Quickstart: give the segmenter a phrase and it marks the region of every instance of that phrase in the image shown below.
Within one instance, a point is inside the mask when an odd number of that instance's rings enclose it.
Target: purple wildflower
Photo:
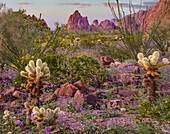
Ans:
[[[112,118],[115,119],[120,119],[118,117],[114,117],[116,118]]]

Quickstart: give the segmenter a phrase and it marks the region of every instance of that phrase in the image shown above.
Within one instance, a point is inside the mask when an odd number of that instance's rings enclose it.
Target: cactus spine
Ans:
[[[38,106],[39,108],[39,99],[40,95],[42,92],[42,90],[43,86],[49,84],[45,81],[44,80],[50,77],[50,72],[48,66],[47,68],[47,63],[42,63],[42,60],[40,59],[39,58],[36,62],[36,67],[33,60],[30,60],[28,65],[25,68],[26,72],[22,71],[20,73],[21,76],[28,78],[28,83],[26,87],[27,91],[28,89],[30,93],[29,92],[29,97],[32,101],[32,106]]]
[[[148,57],[149,58],[144,57],[142,53],[138,53],[137,57],[139,58],[138,63],[142,65],[144,71],[148,71],[146,72],[148,73],[144,74],[143,86],[147,87],[147,92],[149,101],[151,101],[156,100],[155,91],[156,91],[156,87],[155,78],[159,78],[160,71],[159,73],[158,69],[161,67],[168,65],[170,65],[170,64],[167,58],[163,58],[161,62],[157,64],[158,60],[160,55],[158,51],[155,51],[153,54]]]

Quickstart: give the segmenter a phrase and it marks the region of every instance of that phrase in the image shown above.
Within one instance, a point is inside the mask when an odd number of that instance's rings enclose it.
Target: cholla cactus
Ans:
[[[31,124],[31,120],[30,119],[33,107],[28,104],[28,102],[25,102],[24,105],[27,110],[27,114],[26,121],[27,125],[30,125]]]
[[[138,63],[142,65],[143,66],[143,70],[148,72],[145,74],[144,75],[143,85],[147,87],[148,97],[148,98],[150,101],[155,100],[155,96],[156,84],[154,79],[159,77],[160,72],[158,70],[159,68],[170,64],[167,58],[163,58],[161,63],[157,63],[160,55],[158,51],[155,51],[153,54],[148,57],[149,58],[144,57],[142,53],[138,53],[137,57],[139,58]]]
[[[3,119],[5,119],[5,121],[4,125],[8,124],[12,121],[15,121],[16,117],[12,115],[14,114],[12,113],[11,113],[7,110],[5,110],[4,113]]]
[[[159,68],[170,64],[167,58],[163,58],[161,63],[159,63],[157,64],[159,58],[159,54],[160,55],[158,51],[155,51],[153,54],[148,57],[149,58],[144,57],[142,53],[138,53],[137,58],[138,56],[139,61],[138,59],[138,63],[142,65],[143,66],[143,70],[146,71],[147,71],[147,75],[149,76],[150,75],[153,77],[159,77],[160,72],[156,70],[160,69]]]
[[[64,114],[64,112],[59,110],[61,109],[58,107],[54,110],[48,109],[47,110],[48,114],[50,119],[54,119],[53,120],[57,119],[58,116],[62,114]]]
[[[37,129],[36,127],[37,131],[40,127],[41,125],[42,127],[42,121],[47,120],[49,118],[48,115],[47,111],[42,107],[40,109],[36,106],[35,106],[32,111],[32,117],[31,118],[34,123],[37,124]]]
[[[36,106],[32,108],[27,102],[25,103],[24,104],[24,105],[28,111],[29,113],[29,117],[31,114],[31,118],[28,119],[31,119],[34,124],[37,124],[37,128],[35,129],[39,130],[39,128],[44,124],[42,123],[49,124],[50,124],[51,121],[53,123],[59,116],[60,114],[60,116],[64,114],[64,112],[59,110],[61,109],[58,107],[54,110],[48,108],[46,111],[44,107],[39,108]],[[28,117],[28,112],[27,115]]]
[[[48,66],[47,68],[47,63],[42,63],[42,60],[40,59],[39,58],[36,62],[36,68],[33,60],[29,61],[29,63],[25,68],[26,72],[22,71],[20,72],[21,76],[28,78],[28,83],[26,88],[30,91],[29,96],[32,100],[32,105],[34,106],[38,106],[39,108],[39,96],[41,92],[42,94],[42,90],[40,90],[44,87],[42,86],[49,84],[45,81],[44,80],[50,77],[50,72]]]

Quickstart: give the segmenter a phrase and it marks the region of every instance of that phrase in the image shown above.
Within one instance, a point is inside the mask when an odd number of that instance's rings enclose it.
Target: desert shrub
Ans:
[[[35,55],[35,53],[40,49],[37,49],[37,45],[44,39],[48,30],[47,29],[43,29],[40,23],[40,19],[41,17],[35,21],[28,19],[26,15],[24,14],[25,12],[24,10],[20,10],[16,12],[12,11],[11,9],[5,10],[6,9],[1,9],[0,20],[0,37],[1,41],[0,48],[0,53],[1,59],[0,59],[2,62],[6,62],[10,64],[13,64],[19,71],[23,69],[24,65],[22,65],[23,61],[22,63],[23,59],[26,64],[25,57],[28,53],[31,56]]]
[[[161,25],[156,29],[155,30],[153,37],[153,45],[160,51],[162,55],[165,55],[167,51],[168,53],[168,47],[170,47],[170,41],[169,43],[170,38],[168,37],[170,37],[170,33],[169,28],[170,30],[170,24],[164,23]],[[154,28],[156,24],[155,24],[156,22],[154,21],[151,26],[152,26],[152,30]]]
[[[71,58],[67,58],[67,55],[64,54],[60,55],[56,55],[43,57],[45,58],[44,61],[46,61],[49,66],[50,70],[54,70],[51,72],[53,77],[53,81],[58,81],[58,87],[60,84],[67,83],[65,82],[73,83],[79,80],[82,80],[83,82],[87,82],[93,85],[101,83],[106,79],[103,75],[102,77],[101,74],[100,65],[97,60],[91,57],[85,56],[79,56],[75,55],[70,57]]]
[[[80,49],[78,44],[74,44],[73,42],[71,46],[68,41],[62,40],[61,41],[59,37],[51,46],[41,57],[42,61],[48,62],[47,63],[48,65],[50,70],[52,70],[51,72],[52,78],[51,76],[51,81],[56,81],[57,79],[57,86],[59,86],[64,83],[69,82],[69,83],[73,83],[79,80],[82,80],[83,82],[87,82],[93,85],[97,85],[96,86],[106,80],[106,78],[105,76],[101,76],[101,73],[100,64],[96,58],[91,55],[86,54],[82,53],[78,53],[78,52]]]
[[[114,59],[118,59],[118,61],[122,61],[121,62],[125,60],[126,59],[130,58],[130,56],[127,50],[125,50],[113,43],[103,43],[99,46],[98,51],[102,56],[108,56]]]
[[[88,38],[81,38],[80,45],[84,48],[90,48],[95,46],[96,45],[96,41],[92,38],[86,37]]]
[[[95,58],[93,59],[98,58],[100,58],[96,56],[98,55],[96,55],[92,52],[86,51],[82,51],[78,53],[77,56],[81,56],[80,57],[84,55],[90,57]]]
[[[170,107],[170,99],[169,95],[163,97],[159,96],[160,97],[158,101],[154,103],[152,103],[148,101],[147,100],[142,103],[139,105],[140,107],[138,111],[138,113],[140,114],[136,115],[137,119],[139,119],[140,122],[145,125],[151,128],[159,128],[161,131],[162,127],[166,128],[167,127],[166,125],[169,120],[170,122],[170,115],[169,111]],[[148,118],[148,120],[145,119],[145,120],[142,118]],[[152,120],[156,120],[157,122],[152,121]]]
[[[78,77],[79,78],[76,80],[80,80],[84,82],[88,82],[92,84],[93,82],[93,84],[98,81],[97,80],[101,72],[100,67],[100,66],[99,62],[95,59],[89,56],[83,55],[84,56],[80,56],[74,55],[76,56],[73,56],[69,59],[67,64],[68,68],[69,74],[70,75],[74,77]]]

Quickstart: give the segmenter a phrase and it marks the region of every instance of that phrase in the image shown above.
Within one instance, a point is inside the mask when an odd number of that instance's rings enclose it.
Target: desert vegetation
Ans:
[[[170,66],[169,59],[170,61],[169,29],[169,24],[161,22],[166,16],[167,8],[167,1],[164,2],[165,5],[161,17],[156,21],[152,22],[149,31],[136,25],[130,25],[130,28],[126,26],[126,20],[122,19],[121,11],[123,9],[117,0],[119,16],[116,16],[114,9],[110,6],[111,11],[119,23],[119,28],[111,31],[101,30],[93,32],[80,30],[67,30],[67,25],[60,25],[56,22],[56,29],[52,31],[42,22],[41,15],[37,18],[33,17],[31,18],[26,15],[24,10],[20,10],[15,12],[10,9],[6,9],[5,5],[1,4],[0,9],[0,100],[0,133],[5,134],[32,134],[36,133],[45,134],[53,133],[76,134],[98,134],[102,133],[107,134],[127,133],[134,134],[152,134],[157,133],[161,134],[170,132],[169,122],[170,124],[170,97],[169,93],[170,89]],[[130,2],[130,10],[133,10],[133,6]],[[140,22],[144,21],[144,17]]]

